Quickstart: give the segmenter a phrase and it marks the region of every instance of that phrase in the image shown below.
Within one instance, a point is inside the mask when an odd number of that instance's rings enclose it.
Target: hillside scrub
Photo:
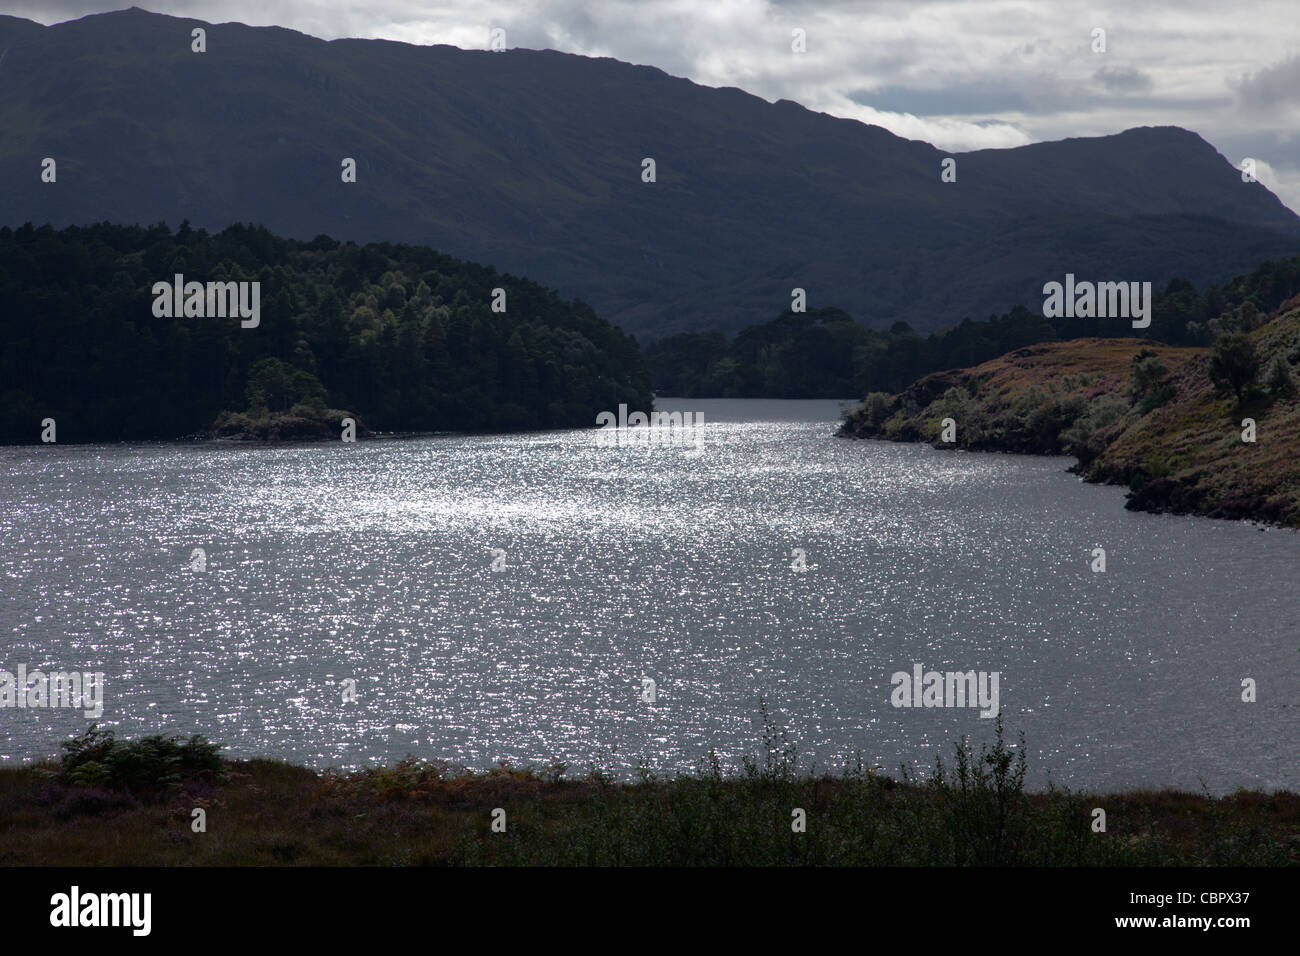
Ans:
[[[1247,519],[1300,528],[1300,404],[1293,386],[1292,364],[1300,355],[1300,296],[1296,296],[1270,315],[1246,316],[1253,329],[1224,331],[1214,348],[1170,346],[1137,339],[1087,339],[1045,343],[1016,350],[972,368],[929,374],[893,396],[874,395],[844,419],[840,436],[928,442],[939,448],[1076,456],[1075,470],[1088,480],[1128,486],[1129,509]],[[956,421],[956,442],[940,442],[942,419]],[[1245,420],[1256,423],[1253,442]]]

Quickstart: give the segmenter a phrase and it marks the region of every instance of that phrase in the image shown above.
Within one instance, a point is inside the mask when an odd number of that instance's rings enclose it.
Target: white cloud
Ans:
[[[1300,170],[1293,166],[1287,167],[1277,167],[1262,159],[1255,157],[1256,169],[1255,175],[1257,180],[1272,192],[1291,209],[1300,209]]]

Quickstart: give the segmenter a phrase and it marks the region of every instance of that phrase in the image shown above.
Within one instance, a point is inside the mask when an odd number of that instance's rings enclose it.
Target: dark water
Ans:
[[[1026,731],[1033,781],[1103,789],[1139,786],[1300,788],[1300,593],[1300,535],[1241,524],[1126,513],[1121,490],[1084,485],[1065,472],[1067,460],[940,452],[924,447],[833,439],[837,402],[665,401],[660,406],[704,412],[703,442],[611,441],[593,431],[262,448],[219,446],[48,446],[0,450],[0,669],[103,671],[107,682],[103,722],[127,736],[163,730],[206,733],[235,755],[280,757],[324,767],[391,762],[408,753],[474,766],[564,761],[574,768],[689,770],[713,747],[729,763],[757,746],[760,695],[809,761],[835,766],[853,751],[892,771],[903,759],[926,767],[962,733],[986,740],[994,723],[970,708],[893,708],[891,673],[927,669],[998,672],[1000,710],[1010,732]],[[0,709],[0,757],[12,762],[42,758],[89,722],[79,710]],[[1257,682],[1257,703],[1241,702],[1243,677]],[[1089,569],[1096,546],[1107,549],[1106,573]],[[206,571],[188,568],[195,547],[206,552]],[[657,683],[654,703],[641,699],[646,677]],[[807,571],[792,570],[795,548],[804,551]],[[356,702],[342,699],[346,679],[355,680]]]

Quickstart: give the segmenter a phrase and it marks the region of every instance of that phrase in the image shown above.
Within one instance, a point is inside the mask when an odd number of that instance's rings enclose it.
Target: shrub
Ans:
[[[1117,397],[1109,394],[1096,397],[1088,405],[1084,414],[1076,419],[1060,436],[1065,451],[1076,456],[1085,464],[1097,455],[1100,449],[1093,447],[1092,438],[1121,418],[1129,409],[1129,404]]]
[[[1144,348],[1133,357],[1130,370],[1129,395],[1137,405],[1140,413],[1144,414],[1164,404],[1173,397],[1175,390],[1168,380],[1168,369],[1153,350]]]
[[[1211,354],[1208,371],[1210,379],[1218,388],[1230,387],[1240,403],[1245,389],[1255,381],[1259,370],[1259,361],[1252,342],[1246,334],[1238,332],[1222,335],[1215,343]]]
[[[221,748],[201,735],[185,738],[156,735],[129,742],[118,741],[111,730],[101,730],[93,724],[81,735],[61,744],[64,751],[58,775],[62,782],[73,785],[92,786],[135,793],[155,792],[197,777],[224,778],[224,769],[218,753]]]
[[[872,392],[866,396],[864,407],[867,420],[872,427],[879,427],[888,418],[891,404],[891,396],[883,392]]]
[[[953,386],[948,388],[940,400],[934,404],[933,408],[936,414],[934,429],[935,441],[940,437],[940,425],[943,418],[952,418],[957,426],[957,444],[965,448],[975,447],[983,432],[983,423],[978,404],[964,387]]]
[[[1294,390],[1294,381],[1290,367],[1286,357],[1279,353],[1273,359],[1265,376],[1265,384],[1271,394],[1275,396],[1291,394]]]
[[[1028,767],[1023,731],[1016,751],[1005,743],[1001,716],[996,721],[996,741],[991,751],[985,744],[977,756],[964,735],[955,746],[955,766],[951,775],[946,774],[941,760],[936,760],[936,770],[930,785],[944,798],[939,809],[950,839],[954,865],[1004,865],[1024,862],[1030,851],[1025,839],[1029,822],[1024,784]]]

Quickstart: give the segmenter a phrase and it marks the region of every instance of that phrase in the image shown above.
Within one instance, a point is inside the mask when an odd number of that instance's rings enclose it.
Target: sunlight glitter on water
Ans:
[[[712,747],[734,764],[762,739],[754,724],[761,695],[808,760],[834,764],[856,751],[890,771],[903,759],[927,766],[962,733],[983,740],[992,728],[973,711],[891,708],[890,673],[912,668],[999,670],[1007,729],[1027,732],[1032,776],[1075,786],[1300,787],[1295,745],[1300,696],[1295,655],[1300,599],[1277,575],[1300,559],[1300,535],[1205,520],[1127,513],[1121,490],[1083,485],[1065,472],[1067,460],[944,453],[921,447],[833,439],[836,403],[677,402],[705,412],[705,441],[695,447],[602,445],[594,431],[287,446],[57,446],[0,449],[0,622],[6,666],[100,669],[108,676],[104,723],[126,733],[205,732],[238,756],[276,756],[323,766],[392,762],[409,753],[483,768],[501,760],[631,771],[641,762],[660,771],[691,769]],[[2,710],[0,756],[13,761],[43,758],[87,721],[66,711]],[[1108,548],[1108,573],[1091,574],[1087,556],[1098,543]],[[1260,702],[1239,703],[1241,677],[1260,679]],[[206,572],[187,570],[193,548],[205,549]],[[339,686],[355,679],[357,702],[343,703]],[[653,705],[640,699],[645,677],[658,685]],[[795,549],[805,552],[807,571],[792,570]]]

